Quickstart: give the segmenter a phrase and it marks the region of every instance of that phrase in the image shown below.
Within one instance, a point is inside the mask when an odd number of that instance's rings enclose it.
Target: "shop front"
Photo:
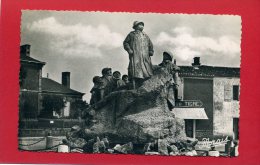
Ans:
[[[204,109],[205,108],[189,107],[184,107],[186,108],[178,107],[174,107],[176,108],[172,109],[172,113],[176,114],[175,115],[175,117],[179,118],[184,119],[185,123],[185,131],[187,136],[192,138],[196,138],[196,132],[197,128],[196,127],[196,123],[200,121],[201,120],[208,120],[208,118]]]

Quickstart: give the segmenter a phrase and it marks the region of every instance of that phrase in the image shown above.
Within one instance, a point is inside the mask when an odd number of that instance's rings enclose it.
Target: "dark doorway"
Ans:
[[[193,120],[191,119],[185,119],[185,128],[186,136],[189,137],[193,138],[194,134],[193,133],[194,129],[193,131],[194,127],[193,124]]]
[[[234,140],[239,140],[239,118],[233,118],[233,126]]]

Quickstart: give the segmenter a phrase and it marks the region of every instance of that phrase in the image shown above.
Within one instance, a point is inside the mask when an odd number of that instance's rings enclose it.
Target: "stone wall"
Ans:
[[[233,97],[233,85],[240,85],[240,79],[238,78],[214,78],[213,87],[214,94],[213,97],[214,101],[213,106],[213,132],[214,136],[219,136],[223,135],[232,136],[233,132],[233,118],[239,118],[239,101],[233,100],[232,95]],[[231,95],[231,98],[227,99],[227,95]],[[228,88],[232,90],[226,90],[226,94],[225,92],[225,88]],[[227,92],[232,92],[230,93]]]

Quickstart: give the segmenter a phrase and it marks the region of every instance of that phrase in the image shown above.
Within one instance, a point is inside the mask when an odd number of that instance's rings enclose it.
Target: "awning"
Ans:
[[[208,118],[205,112],[204,108],[181,108],[175,107],[177,108],[172,109],[172,113],[174,113],[177,118],[188,119],[208,119]]]

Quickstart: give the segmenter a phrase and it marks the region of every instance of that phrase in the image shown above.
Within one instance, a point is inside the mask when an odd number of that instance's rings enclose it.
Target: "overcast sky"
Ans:
[[[118,70],[123,74],[127,73],[128,62],[128,55],[122,45],[123,41],[128,33],[133,30],[132,27],[133,22],[137,20],[145,22],[144,31],[148,34],[154,45],[155,52],[151,63],[156,64],[161,63],[163,51],[167,50],[173,53],[178,65],[191,65],[194,56],[200,56],[202,65],[208,65],[234,67],[240,67],[241,18],[240,16],[222,15],[201,15],[175,14],[133,13],[84,12],[72,11],[34,11],[22,10],[21,29],[21,44],[31,44],[31,57],[46,62],[42,73],[45,78],[48,72],[50,78],[61,83],[61,72],[66,71],[71,72],[71,88],[79,91],[85,93],[84,99],[88,101],[90,97],[90,91],[93,85],[92,80],[93,76],[100,75],[103,67],[111,67],[113,71]]]

